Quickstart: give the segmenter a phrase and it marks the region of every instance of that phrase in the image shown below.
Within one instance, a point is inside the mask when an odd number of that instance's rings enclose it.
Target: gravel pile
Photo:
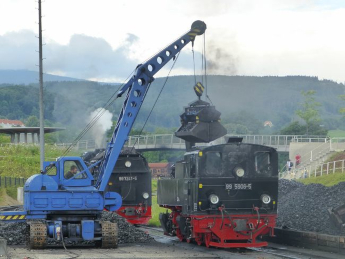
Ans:
[[[102,211],[102,219],[106,221],[116,222],[118,224],[119,232],[118,238],[119,242],[119,244],[124,243],[144,243],[153,241],[154,239],[151,237],[146,233],[129,223],[122,217],[114,213],[104,211],[103,213]]]
[[[280,180],[279,182],[278,205],[278,212],[277,227],[286,227],[302,231],[306,231],[319,232],[324,234],[337,235],[344,235],[345,233],[333,225],[333,224],[329,217],[328,208],[335,208],[345,203],[345,182],[343,182],[331,187],[326,187],[320,184],[313,184],[305,185],[294,181]]]
[[[119,244],[128,243],[144,243],[153,241],[153,238],[141,230],[127,222],[125,219],[115,213],[107,212],[102,212],[102,220],[115,222],[118,224],[119,232],[118,236]],[[0,223],[0,237],[5,238],[8,245],[24,245],[26,237],[26,223]],[[85,245],[85,242],[81,243]],[[76,245],[78,244],[72,243]]]
[[[20,245],[25,244],[26,236],[26,223],[22,222],[23,223],[1,223],[0,226],[0,237],[6,239],[8,245]]]

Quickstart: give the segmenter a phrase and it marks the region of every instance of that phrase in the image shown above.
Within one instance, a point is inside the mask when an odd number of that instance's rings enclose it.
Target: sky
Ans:
[[[45,73],[106,82],[123,82],[135,68],[137,64],[141,63],[187,31],[194,20],[203,20],[207,25],[205,37],[197,37],[194,48],[196,72],[201,73],[201,54],[205,39],[208,74],[230,75],[273,76],[299,75],[312,76],[344,83],[345,51],[345,1],[339,0],[147,0],[44,0],[42,7],[44,69]],[[0,69],[25,69],[37,71],[38,57],[38,13],[36,0],[0,0]],[[192,50],[191,45],[184,47],[171,75],[192,75],[194,70]],[[155,76],[162,77],[167,75],[172,64],[168,64]]]

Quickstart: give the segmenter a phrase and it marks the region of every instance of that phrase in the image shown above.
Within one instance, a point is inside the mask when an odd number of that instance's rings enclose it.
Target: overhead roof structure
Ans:
[[[11,143],[20,143],[20,137],[22,133],[24,136],[24,141],[22,142],[28,143],[28,134],[31,134],[31,143],[37,143],[39,139],[39,134],[40,128],[38,127],[12,127],[8,128],[0,128],[0,133],[7,134],[11,135]],[[44,129],[44,133],[50,133],[65,130],[65,128],[59,127],[45,127]],[[35,133],[36,135],[36,141],[35,138]]]

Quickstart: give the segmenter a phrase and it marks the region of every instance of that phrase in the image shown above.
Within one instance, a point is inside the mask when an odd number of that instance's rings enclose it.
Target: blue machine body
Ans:
[[[48,214],[64,211],[82,211],[83,214],[98,211],[102,211],[104,208],[110,211],[115,211],[121,207],[122,203],[122,198],[118,193],[112,192],[102,192],[92,185],[94,179],[84,162],[80,157],[63,157],[54,162],[45,162],[45,165],[50,167],[51,175],[43,174],[37,174],[30,177],[26,182],[24,186],[24,210],[29,212],[26,217],[27,219],[34,218],[46,218]],[[72,178],[68,179],[64,179],[64,163],[71,162],[81,165],[82,170]],[[78,178],[81,174],[84,177]],[[56,170],[51,170],[53,167]]]
[[[13,221],[20,221],[28,219],[45,219],[47,226],[47,234],[50,238],[59,239],[63,233],[69,233],[71,239],[96,240],[94,233],[100,228],[99,216],[104,209],[115,211],[122,206],[122,198],[118,193],[105,191],[119,155],[137,116],[155,74],[168,62],[172,59],[190,42],[194,43],[195,36],[203,34],[206,29],[206,24],[201,21],[195,21],[189,31],[144,63],[137,66],[134,76],[119,90],[117,97],[126,94],[118,120],[111,139],[107,146],[104,158],[100,165],[100,174],[96,182],[81,157],[62,157],[54,161],[47,161],[43,163],[45,169],[42,173],[31,176],[26,182],[24,188],[24,211],[0,212],[0,220]],[[73,177],[68,176],[68,170],[72,168],[71,165],[77,167],[78,171]]]

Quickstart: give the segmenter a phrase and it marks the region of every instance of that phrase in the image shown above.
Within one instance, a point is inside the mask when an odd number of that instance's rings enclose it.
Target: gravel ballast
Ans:
[[[320,184],[313,184],[305,185],[298,182],[281,179],[279,182],[278,205],[278,212],[277,227],[285,227],[301,231],[305,231],[318,232],[323,234],[336,235],[344,235],[345,233],[335,226],[330,219],[328,211],[329,208],[335,208],[345,203],[345,182],[343,182],[331,187],[327,187]]]
[[[102,220],[106,221],[117,222],[119,231],[118,238],[119,244],[130,243],[144,243],[153,241],[153,238],[146,233],[129,223],[122,217],[114,213],[104,211],[102,214]],[[7,244],[12,245],[24,245],[26,238],[26,225],[25,221],[20,223],[0,223],[0,237],[7,239]],[[76,242],[72,244],[78,245]],[[69,241],[65,243],[70,244]]]

